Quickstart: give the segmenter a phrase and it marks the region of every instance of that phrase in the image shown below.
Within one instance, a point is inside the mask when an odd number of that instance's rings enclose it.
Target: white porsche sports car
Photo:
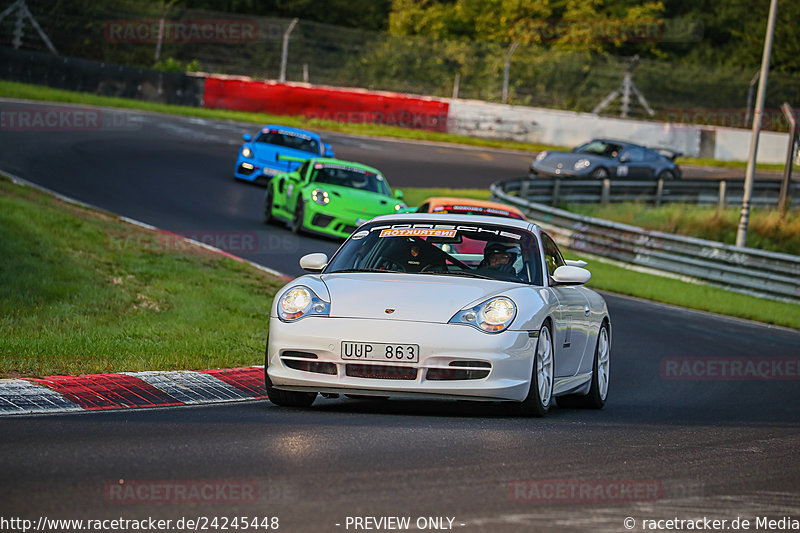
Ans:
[[[507,402],[522,416],[544,416],[557,396],[559,404],[601,408],[607,400],[612,326],[603,297],[583,285],[592,277],[582,261],[565,261],[551,237],[536,225],[526,221],[494,217],[426,214],[380,216],[359,227],[331,258],[319,253],[303,256],[299,265],[310,273],[293,280],[278,292],[272,305],[265,377],[268,398],[280,406],[311,406],[318,393],[385,397],[440,398]]]

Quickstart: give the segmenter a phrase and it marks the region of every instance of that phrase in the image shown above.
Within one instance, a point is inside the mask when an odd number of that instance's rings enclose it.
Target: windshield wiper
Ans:
[[[427,271],[425,272],[418,272],[421,274],[426,274],[447,275],[468,277],[480,279],[495,280],[497,279],[491,277],[464,271]]]

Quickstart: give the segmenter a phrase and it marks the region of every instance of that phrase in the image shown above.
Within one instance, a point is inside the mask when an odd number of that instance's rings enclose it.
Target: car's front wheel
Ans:
[[[676,179],[676,176],[674,172],[670,170],[663,170],[658,174],[657,178],[660,179],[667,181]]]
[[[274,222],[273,210],[274,198],[274,191],[272,186],[268,185],[268,188],[265,197],[264,216],[264,220],[265,224],[270,224]]]
[[[526,398],[519,406],[519,411],[523,416],[542,417],[546,415],[552,403],[553,395],[554,372],[555,368],[552,336],[549,322],[546,322],[540,330],[534,357],[532,374],[529,392]]]
[[[264,371],[265,375],[265,385],[268,398],[275,405],[286,407],[307,407],[313,404],[318,393],[308,392],[285,391],[274,388],[267,372],[266,365]]]
[[[301,232],[303,227],[304,219],[304,203],[301,198],[298,198],[297,205],[294,215],[290,224],[290,228],[293,233],[297,234]]]

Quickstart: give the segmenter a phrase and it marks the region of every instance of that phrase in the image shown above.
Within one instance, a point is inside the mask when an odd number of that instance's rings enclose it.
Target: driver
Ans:
[[[484,250],[484,257],[479,266],[499,271],[503,273],[517,275],[513,265],[520,252],[519,246],[515,244],[495,242],[488,242]]]

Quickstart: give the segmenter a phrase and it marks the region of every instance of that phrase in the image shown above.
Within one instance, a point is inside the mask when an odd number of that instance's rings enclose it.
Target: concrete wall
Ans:
[[[750,130],[600,117],[592,114],[497,104],[457,99],[450,101],[448,120],[448,132],[480,137],[516,140],[526,142],[566,146],[575,146],[595,137],[604,137],[675,149],[690,157],[706,157],[724,160],[747,160],[751,135]],[[788,144],[788,135],[771,132],[762,132],[759,145],[758,161],[764,163],[784,163]]]

